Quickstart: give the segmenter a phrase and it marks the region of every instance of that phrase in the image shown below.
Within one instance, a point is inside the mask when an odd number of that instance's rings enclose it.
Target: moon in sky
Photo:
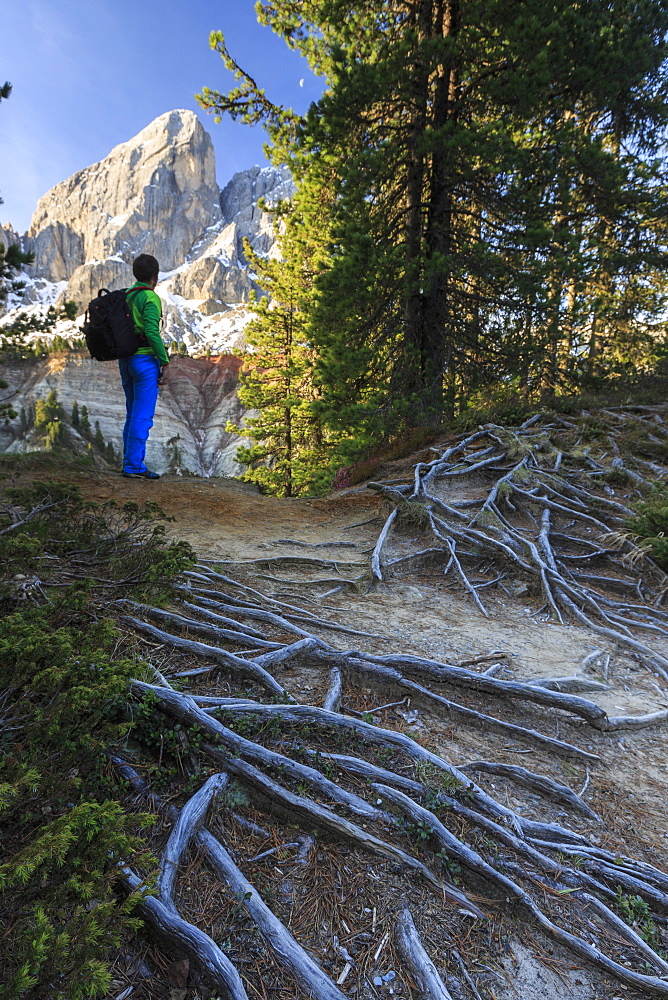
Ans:
[[[304,78],[301,78],[299,81],[299,86],[302,87],[304,86]]]

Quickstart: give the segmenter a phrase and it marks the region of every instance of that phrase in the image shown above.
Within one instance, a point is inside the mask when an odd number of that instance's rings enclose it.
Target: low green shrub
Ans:
[[[133,897],[119,898],[115,891],[118,862],[129,859],[140,872],[149,873],[154,863],[145,846],[144,831],[152,818],[126,812],[120,802],[120,787],[108,770],[108,752],[124,745],[133,725],[129,703],[129,680],[142,669],[110,615],[110,600],[119,597],[159,600],[169,596],[174,575],[193,563],[190,547],[166,539],[160,511],[152,505],[97,505],[86,501],[72,484],[36,482],[27,487],[6,489],[0,512],[0,773],[0,915],[5,956],[0,999],[70,1000],[104,996],[110,985],[109,952],[138,922],[132,915]]]
[[[633,535],[636,542],[664,571],[668,572],[668,484],[661,484],[653,489],[646,497],[631,506],[636,515],[626,522],[626,526]]]

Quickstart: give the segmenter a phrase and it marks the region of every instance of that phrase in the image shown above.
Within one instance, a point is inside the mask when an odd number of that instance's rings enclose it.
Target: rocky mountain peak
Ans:
[[[262,198],[268,207],[290,196],[295,188],[286,167],[255,166],[235,174],[221,192],[216,181],[214,152],[211,140],[193,111],[173,110],[157,118],[133,138],[114,147],[106,157],[55,186],[40,199],[29,230],[20,242],[37,256],[22,296],[22,306],[36,309],[68,299],[76,302],[81,313],[100,288],[121,288],[134,282],[130,265],[137,253],[147,252],[157,256],[163,277],[156,290],[163,300],[165,339],[185,343],[190,350],[217,353],[239,347],[249,315],[246,306],[251,290],[258,291],[243,254],[243,242],[246,237],[258,254],[270,254],[276,245],[271,213],[259,206]],[[18,235],[7,229],[5,242],[17,242]],[[69,338],[73,331],[58,331]]]
[[[266,254],[270,252],[275,242],[275,235],[272,226],[272,215],[260,208],[259,203],[263,199],[269,207],[293,196],[295,188],[290,172],[286,166],[276,167],[269,165],[262,168],[257,165],[249,169],[236,173],[221,192],[220,201],[223,218],[228,222],[233,222],[237,227],[237,252],[242,256],[242,240],[247,237],[255,253]]]
[[[129,141],[117,145],[104,159],[82,170],[55,186],[40,199],[25,241],[26,247],[37,254],[31,274],[52,281],[68,281],[68,295],[78,301],[88,301],[100,286],[127,272],[126,266],[140,251],[154,254],[166,272],[180,266],[200,233],[220,219],[219,190],[215,176],[215,162],[212,141],[192,111],[176,110],[160,116]]]

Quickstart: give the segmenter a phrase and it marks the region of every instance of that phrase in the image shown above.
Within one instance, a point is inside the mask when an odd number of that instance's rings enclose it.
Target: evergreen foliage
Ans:
[[[373,0],[355,5],[335,0],[274,0],[257,4],[258,18],[307,59],[326,84],[323,96],[302,118],[274,104],[231,56],[220,32],[210,39],[239,84],[227,95],[206,88],[198,98],[205,108],[268,128],[273,162],[289,164],[297,184],[291,228],[285,208],[280,243],[283,263],[259,276],[267,291],[300,270],[309,274],[313,293],[301,306],[300,337],[309,350],[309,374],[298,393],[327,446],[329,469],[368,454],[416,427],[438,427],[490,386],[513,385],[531,400],[652,368],[664,330],[668,241],[664,147],[668,108],[664,87],[668,9],[660,0],[631,0],[508,4],[499,0]],[[261,461],[274,468],[287,442],[274,413],[255,424],[256,450],[246,455],[256,475]],[[274,406],[272,393],[254,389],[256,405]]]
[[[103,435],[102,434],[100,426],[99,421],[96,421],[95,424],[94,445],[99,452],[102,453],[104,452],[106,447]]]
[[[68,442],[69,438],[67,426],[65,420],[65,412],[58,400],[56,390],[51,390],[46,398],[36,400],[33,425],[36,435],[43,439],[45,450],[50,451],[55,448],[65,446]]]
[[[79,338],[69,341],[57,333],[50,341],[38,337],[32,344],[26,344],[26,335],[34,333],[50,333],[60,319],[73,319],[76,314],[76,303],[67,300],[59,310],[50,305],[46,312],[27,315],[20,315],[0,328],[0,359],[7,360],[34,358],[43,357],[51,353],[65,353],[85,348],[85,340]]]
[[[162,600],[169,592],[169,579],[193,562],[188,545],[166,542],[156,507],[97,505],[84,501],[74,486],[60,483],[34,483],[31,487],[6,491],[0,522],[0,682],[4,725],[0,738],[0,823],[3,845],[0,860],[0,919],[3,925],[4,974],[0,997],[74,1000],[107,994],[110,980],[107,964],[109,949],[138,924],[132,915],[133,898],[121,902],[113,890],[117,862],[130,858],[148,873],[153,865],[141,837],[149,818],[125,813],[106,777],[106,753],[124,741],[132,724],[127,711],[128,681],[141,667],[133,656],[119,652],[121,637],[105,611],[111,594]]]
[[[664,484],[656,486],[652,493],[634,505],[635,516],[626,523],[635,540],[646,553],[651,556],[664,571],[668,573],[668,488]]]
[[[81,406],[80,415],[80,428],[82,435],[87,436],[91,434],[91,430],[89,416],[87,408],[85,404]]]
[[[262,489],[280,496],[296,496],[314,489],[324,472],[327,483],[327,450],[313,405],[316,395],[313,383],[313,352],[305,332],[306,303],[312,291],[312,277],[302,266],[297,254],[288,254],[285,262],[260,258],[246,243],[245,252],[254,271],[271,297],[251,298],[256,317],[246,329],[246,339],[253,353],[246,360],[240,376],[239,398],[247,408],[258,411],[259,416],[247,417],[242,427],[229,425],[228,430],[251,438],[253,445],[238,448],[237,460],[247,467],[243,479],[257,483]],[[295,216],[291,214],[286,221],[285,247],[289,245],[295,231]]]
[[[25,283],[16,277],[23,266],[33,263],[35,258],[34,253],[24,253],[17,244],[11,244],[7,247],[0,241],[0,304],[4,301],[10,293],[18,292],[25,287]]]

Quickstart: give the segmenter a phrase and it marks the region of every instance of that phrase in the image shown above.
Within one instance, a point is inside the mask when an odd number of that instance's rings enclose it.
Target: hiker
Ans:
[[[123,432],[123,476],[130,478],[159,479],[160,475],[147,469],[144,460],[147,440],[153,420],[164,367],[170,362],[160,335],[160,324],[162,309],[161,300],[155,292],[159,274],[159,264],[154,256],[142,253],[134,261],[132,267],[136,282],[128,291],[127,300],[130,305],[133,321],[141,345],[135,353],[118,361],[121,379],[126,399],[126,419]]]

